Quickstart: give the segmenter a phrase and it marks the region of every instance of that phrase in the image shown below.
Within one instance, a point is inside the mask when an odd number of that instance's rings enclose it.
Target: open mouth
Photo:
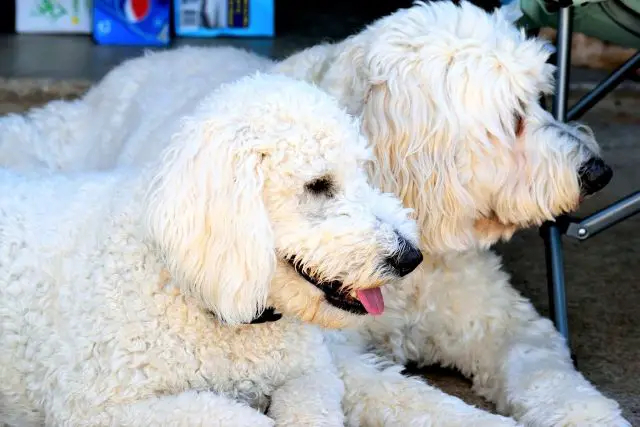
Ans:
[[[384,302],[380,288],[374,288],[348,292],[342,289],[343,284],[340,280],[326,281],[320,280],[312,276],[305,272],[302,263],[296,260],[295,257],[289,256],[284,259],[293,267],[296,272],[308,282],[323,292],[327,302],[335,307],[348,312],[359,315],[379,315],[383,313],[384,309]]]

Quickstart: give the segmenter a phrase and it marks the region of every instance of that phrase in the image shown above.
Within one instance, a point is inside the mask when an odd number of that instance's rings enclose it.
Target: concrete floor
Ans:
[[[11,77],[98,80],[111,68],[126,59],[141,55],[144,51],[160,49],[128,46],[108,46],[96,45],[90,37],[78,35],[0,35],[0,77]],[[231,45],[250,50],[262,55],[274,58],[282,58],[297,50],[311,45],[321,40],[316,37],[306,37],[291,36],[272,39],[267,38],[257,39],[177,39],[172,46],[193,45]]]

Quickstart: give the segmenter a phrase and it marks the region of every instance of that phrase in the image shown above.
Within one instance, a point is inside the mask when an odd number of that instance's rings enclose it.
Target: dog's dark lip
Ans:
[[[301,262],[297,261],[295,256],[286,256],[285,259],[290,266],[302,277],[308,282],[323,292],[327,302],[337,308],[358,315],[366,315],[367,311],[360,301],[346,293],[342,289],[343,283],[337,280],[329,281],[320,281],[306,273]]]

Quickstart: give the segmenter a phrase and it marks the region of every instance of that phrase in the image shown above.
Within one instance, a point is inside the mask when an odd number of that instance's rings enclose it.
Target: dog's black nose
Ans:
[[[607,165],[604,162],[601,158],[594,158],[596,157],[590,159],[581,166],[579,172],[580,185],[583,196],[589,196],[603,189],[610,181],[613,175],[612,169]]]
[[[407,242],[407,243],[403,245],[401,250],[393,256],[388,258],[388,264],[393,267],[400,277],[405,276],[415,270],[422,261],[423,260],[423,256],[420,250]]]

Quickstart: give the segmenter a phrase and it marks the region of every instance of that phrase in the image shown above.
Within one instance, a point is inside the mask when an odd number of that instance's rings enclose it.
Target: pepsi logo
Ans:
[[[121,0],[121,6],[123,10],[128,21],[132,23],[137,23],[142,21],[149,15],[151,8],[151,0]]]

